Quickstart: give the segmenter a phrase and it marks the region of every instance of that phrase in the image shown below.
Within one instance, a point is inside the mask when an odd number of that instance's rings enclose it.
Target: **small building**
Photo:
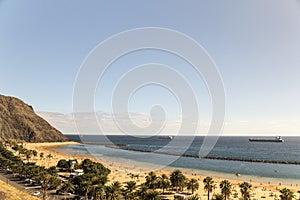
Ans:
[[[74,170],[74,172],[77,176],[82,175],[84,174],[84,170],[82,169],[78,169]]]
[[[84,170],[82,169],[78,169],[74,170],[74,171],[70,173],[70,178],[75,178],[73,177],[79,176],[84,174]]]

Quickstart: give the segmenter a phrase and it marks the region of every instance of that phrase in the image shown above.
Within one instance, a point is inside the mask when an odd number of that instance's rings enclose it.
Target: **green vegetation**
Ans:
[[[198,194],[194,195],[195,191],[199,189],[199,182],[196,178],[187,179],[180,170],[174,170],[169,176],[165,174],[159,175],[152,171],[145,176],[145,182],[137,184],[139,176],[132,174],[128,174],[131,180],[123,184],[117,181],[113,182],[109,182],[108,177],[111,171],[99,162],[94,162],[89,159],[85,159],[80,163],[76,160],[67,160],[63,159],[58,162],[56,166],[52,166],[48,168],[43,166],[39,166],[29,160],[33,157],[40,157],[41,159],[51,159],[51,154],[48,154],[45,158],[43,153],[38,154],[38,152],[25,149],[21,143],[13,142],[9,141],[4,144],[0,143],[0,167],[8,172],[12,173],[24,180],[30,180],[30,183],[41,187],[42,198],[46,200],[50,190],[56,190],[56,194],[66,194],[71,193],[89,199],[112,200],[118,200],[122,199],[129,200],[159,200],[163,198],[163,195],[183,192],[188,195],[188,200],[200,200]],[[221,194],[214,194],[212,197],[213,200],[225,200],[229,199],[232,192],[232,184],[227,180],[222,180],[219,185]],[[217,187],[212,177],[207,177],[203,179],[204,189],[207,193],[207,199],[210,200],[212,191]],[[241,199],[245,200],[249,200],[252,187],[251,183],[244,182],[239,185],[241,194]],[[294,199],[295,195],[291,190],[285,188],[279,191],[281,200],[289,200]],[[77,168],[84,172],[73,176],[67,177],[71,172],[75,173]]]
[[[231,193],[232,187],[231,183],[227,180],[222,180],[220,184],[221,192],[225,200],[228,199],[229,199]]]
[[[59,131],[53,127],[45,120],[36,114],[31,106],[16,98],[2,95],[0,95],[0,106],[1,110],[0,115],[1,138],[4,140],[20,140],[28,142],[59,142],[68,141],[68,138]]]
[[[121,184],[118,182],[113,182],[113,183],[105,187],[106,199],[109,200],[117,200],[121,199]]]
[[[194,191],[198,189],[199,189],[199,184],[197,180],[193,178],[187,183],[187,189],[192,191],[192,194],[194,194]]]
[[[170,188],[171,184],[169,179],[167,175],[166,174],[162,174],[162,175],[163,176],[159,177],[158,184],[160,189],[162,189],[163,193],[169,188]]]
[[[146,178],[145,186],[146,186],[150,189],[154,189],[158,188],[158,178],[155,173],[151,171],[145,178]]]
[[[130,181],[126,183],[125,188],[123,191],[124,191],[124,195],[126,200],[134,200],[136,195],[135,196],[136,192],[137,186],[135,181]]]
[[[252,189],[252,185],[251,184],[247,182],[243,182],[239,187],[240,187],[241,195],[242,193],[242,198],[245,200],[249,200],[250,198],[250,193]]]
[[[290,190],[286,188],[284,188],[280,190],[281,195],[280,196],[281,200],[291,200],[295,197],[294,193]]]
[[[207,177],[203,180],[204,186],[204,190],[207,191],[208,200],[210,199],[210,194],[215,186],[215,184],[212,178],[213,177]]]
[[[71,168],[70,162],[66,161],[68,160],[63,159],[61,160],[59,160],[58,164],[57,162],[57,167],[61,168],[63,170],[70,170],[70,166]]]
[[[170,179],[172,186],[176,188],[176,191],[177,193],[179,188],[181,192],[182,191],[184,186],[185,186],[186,177],[183,174],[180,170],[174,170],[171,174]]]
[[[200,198],[196,195],[195,195],[188,197],[187,200],[200,200]]]
[[[213,198],[213,200],[224,200],[224,198],[223,194],[215,194]]]
[[[6,171],[19,174],[25,179],[29,179],[33,182],[37,183],[41,186],[43,193],[43,199],[47,199],[47,189],[56,189],[62,183],[55,177],[56,171],[56,167],[47,168],[40,166],[38,166],[34,163],[30,163],[28,158],[32,151],[24,149],[23,146],[15,143],[6,143],[6,145],[0,144],[0,158],[1,168],[6,169]],[[26,162],[23,162],[21,158],[16,156],[10,151],[5,148],[9,145],[14,145],[10,148],[19,152],[19,155],[25,155],[26,159]]]

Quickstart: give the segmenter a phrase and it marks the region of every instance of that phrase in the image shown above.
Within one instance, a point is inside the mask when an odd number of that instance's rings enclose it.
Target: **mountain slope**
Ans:
[[[22,101],[14,97],[11,97],[0,95],[0,138],[5,139],[12,139],[21,140],[29,142],[59,142],[68,140],[63,134],[53,127],[46,121],[35,113],[32,107],[26,104]]]

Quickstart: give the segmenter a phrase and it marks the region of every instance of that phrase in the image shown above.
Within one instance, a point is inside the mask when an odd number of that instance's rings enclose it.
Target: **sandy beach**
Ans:
[[[133,167],[132,165],[128,165],[124,162],[113,162],[105,158],[96,159],[90,155],[86,155],[86,156],[63,153],[55,150],[55,147],[66,145],[80,144],[75,142],[66,142],[62,143],[25,143],[23,147],[30,149],[35,150],[39,153],[43,152],[45,156],[44,160],[36,157],[31,159],[39,165],[47,166],[45,167],[55,166],[60,159],[77,159],[79,162],[87,158],[97,162],[100,162],[111,170],[109,177],[109,182],[118,181],[122,183],[132,180],[130,174],[138,175],[139,178],[133,178],[138,184],[145,181],[145,177],[150,170],[151,172],[151,166],[140,168],[142,167]],[[196,194],[205,199],[206,193],[203,188],[203,179],[207,176],[213,177],[218,186],[221,180],[228,179],[233,185],[233,193],[238,193],[240,198],[239,186],[237,185],[245,181],[251,182],[253,187],[252,194],[252,198],[261,199],[261,198],[273,200],[277,197],[278,199],[280,194],[279,190],[286,187],[292,190],[298,199],[300,196],[298,192],[299,188],[295,180],[291,180],[273,179],[249,176],[243,176],[238,177],[233,174],[225,174],[214,172],[179,168],[187,178],[196,178],[200,182],[200,187]],[[166,167],[155,171],[157,175],[165,174],[169,175],[175,169],[171,167]],[[213,193],[220,193],[219,187],[217,187]],[[48,154],[52,154],[53,158],[46,158]]]

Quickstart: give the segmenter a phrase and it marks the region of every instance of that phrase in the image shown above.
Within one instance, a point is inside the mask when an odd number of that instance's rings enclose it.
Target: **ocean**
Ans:
[[[202,136],[193,137],[189,136],[184,136],[176,137],[176,142],[167,138],[155,136],[151,137],[138,137],[114,135],[113,136],[93,135],[85,135],[81,137],[77,135],[66,135],[73,141],[83,142],[83,144],[58,147],[58,150],[61,151],[79,154],[93,154],[95,157],[100,156],[122,161],[135,165],[139,162],[141,163],[182,168],[187,168],[197,170],[205,170],[215,172],[263,177],[300,180],[300,142],[300,137],[284,137],[285,143],[249,142],[249,137],[228,137],[230,136],[219,137],[217,142],[210,153],[206,156],[217,159],[209,159],[197,158],[200,149],[204,139]],[[283,163],[299,163],[299,164],[281,164]],[[246,162],[254,159],[257,162]],[[190,144],[185,141],[192,141]],[[187,156],[178,156],[183,154]]]

